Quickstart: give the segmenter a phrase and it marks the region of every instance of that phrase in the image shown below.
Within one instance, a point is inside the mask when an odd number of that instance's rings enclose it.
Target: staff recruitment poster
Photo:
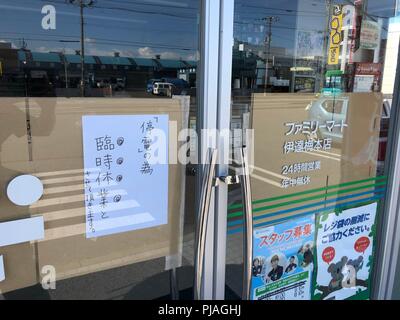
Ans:
[[[311,283],[314,259],[315,216],[311,215],[279,224],[254,230],[253,241],[252,292],[252,300],[309,300],[311,297]]]
[[[313,299],[335,300],[354,299],[360,300],[369,298],[370,284],[373,256],[373,245],[375,234],[375,221],[377,209],[377,203],[373,203],[367,205],[337,212],[322,214],[318,217],[316,226],[317,232],[316,252],[317,260],[317,268],[313,293]]]

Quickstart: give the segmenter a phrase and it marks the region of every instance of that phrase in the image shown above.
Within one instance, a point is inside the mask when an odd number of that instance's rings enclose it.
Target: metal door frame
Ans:
[[[224,139],[218,134],[214,137],[207,139],[200,134],[202,129],[219,130],[230,129],[232,59],[234,0],[201,0],[200,21],[200,61],[198,71],[199,79],[197,125],[197,131],[199,135],[198,159],[197,174],[197,187],[196,212],[199,212],[199,200],[205,160],[209,149],[219,149],[219,159],[227,159],[229,152],[224,145]],[[224,299],[225,293],[225,269],[227,226],[227,210],[228,188],[226,184],[220,183],[213,190],[210,201],[210,207],[207,226],[204,262],[202,288],[200,299],[208,300],[215,299]],[[218,164],[216,170],[216,176],[226,176],[228,172],[228,164]]]
[[[373,280],[372,299],[386,300],[393,299],[396,271],[400,269],[399,261],[400,245],[400,140],[400,92],[399,88],[400,84],[400,43],[397,61],[397,67],[390,118],[389,134],[388,138],[385,167],[385,174],[388,180],[384,203],[380,212],[381,219],[378,223],[376,253],[374,267],[375,272]]]

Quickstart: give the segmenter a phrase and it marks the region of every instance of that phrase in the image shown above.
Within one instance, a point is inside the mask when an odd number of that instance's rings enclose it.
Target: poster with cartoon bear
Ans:
[[[328,213],[322,214],[317,217],[316,226],[317,231],[316,254],[317,262],[313,290],[313,299],[318,300],[322,300],[369,299],[370,281],[373,257],[373,245],[375,233],[375,221],[377,209],[377,203],[372,203],[367,205],[338,212]]]
[[[253,233],[253,254],[252,277],[252,300],[310,300],[311,296],[311,285],[314,257],[315,217],[312,215],[275,225],[257,229]]]

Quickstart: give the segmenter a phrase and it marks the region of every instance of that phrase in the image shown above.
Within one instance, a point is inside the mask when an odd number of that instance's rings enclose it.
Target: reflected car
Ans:
[[[347,97],[342,97],[322,96],[317,100],[311,103],[307,108],[309,112],[309,119],[314,121],[318,121],[320,124],[329,121],[335,121],[335,123],[341,123],[341,121],[346,122],[349,101]],[[343,133],[337,129],[330,131],[326,128],[319,128],[319,130],[316,134],[308,136],[312,139],[321,138],[331,138],[333,142],[337,143],[341,143],[343,137]]]
[[[181,95],[186,95],[188,92],[190,88],[190,86],[188,82],[182,79],[176,78],[162,78],[163,82],[165,82],[173,84],[174,88],[174,94]]]
[[[323,123],[327,121],[334,121],[337,123],[342,121],[346,122],[346,118],[349,102],[348,97],[334,97],[324,96],[310,104],[307,108],[309,112],[309,119]],[[392,99],[383,99],[382,114],[380,120],[379,148],[378,152],[377,171],[379,175],[382,175],[384,170],[384,165],[386,154],[386,148],[388,139],[389,125],[391,109]],[[340,144],[343,138],[343,134],[338,130],[334,130],[331,132],[325,128],[319,128],[319,131],[314,135],[310,135],[308,139],[327,138],[331,138],[333,142]]]
[[[162,82],[162,79],[152,79],[148,80],[146,87],[146,92],[150,94],[153,94],[154,83],[158,82]]]
[[[115,91],[120,91],[125,90],[126,84],[125,85],[125,80],[122,78],[118,78],[116,79],[112,79],[111,82],[112,89]]]
[[[172,97],[172,96],[174,92],[174,86],[172,83],[160,82],[156,82],[153,86],[153,93],[154,95],[163,96]]]

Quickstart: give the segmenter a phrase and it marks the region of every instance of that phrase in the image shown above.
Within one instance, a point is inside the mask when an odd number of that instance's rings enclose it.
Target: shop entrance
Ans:
[[[226,284],[237,293],[254,300],[367,299],[374,297],[374,278],[378,274],[380,261],[378,248],[379,229],[385,219],[384,210],[389,180],[390,162],[385,158],[389,127],[395,123],[388,114],[387,108],[394,114],[393,96],[398,42],[394,40],[395,10],[393,2],[371,1],[239,1],[235,2],[231,126],[245,130],[232,138],[233,167],[240,162],[240,149],[243,144],[249,147],[252,213],[240,199],[241,186],[231,186],[229,194]],[[253,230],[249,241],[249,219]]]

